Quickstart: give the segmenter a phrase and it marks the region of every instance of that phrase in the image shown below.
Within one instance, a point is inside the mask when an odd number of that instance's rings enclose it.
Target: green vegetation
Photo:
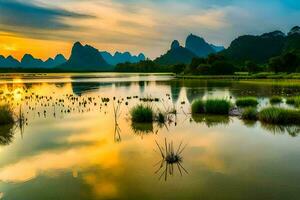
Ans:
[[[9,106],[10,105],[1,105],[0,108],[0,125],[4,125],[13,124],[14,122],[13,112]]]
[[[232,105],[231,105],[230,101],[223,99],[210,99],[205,101],[199,100],[195,100],[192,104],[191,108],[192,112],[192,114],[203,114],[201,113],[220,115],[224,115],[228,114],[230,109]]]
[[[204,102],[200,99],[195,100],[192,104],[191,107],[192,114],[201,114],[205,112],[204,107]]]
[[[270,103],[273,104],[277,104],[282,103],[283,99],[282,97],[278,96],[272,96],[270,99]]]
[[[295,103],[295,97],[289,97],[287,98],[286,99],[286,104],[290,105],[294,105]]]
[[[256,97],[240,97],[242,98],[238,98],[236,101],[236,105],[240,107],[247,107],[254,106],[254,107],[258,105],[258,101]]]
[[[258,112],[256,108],[252,107],[248,107],[243,110],[241,118],[245,120],[257,120],[258,118]]]
[[[300,122],[300,111],[282,108],[272,107],[268,107],[270,108],[266,108],[260,111],[258,116],[260,121],[267,123],[276,124],[284,124],[282,125],[289,124],[299,124]]]
[[[224,115],[228,114],[230,109],[232,105],[231,105],[230,101],[223,99],[210,99],[205,102],[205,112],[208,114],[217,114]]]
[[[153,115],[154,117],[153,111],[151,107],[147,105],[146,106],[142,104],[136,106],[130,111],[132,122],[139,123],[152,123],[153,121]]]
[[[156,117],[156,121],[161,124],[164,124],[166,120],[166,115],[161,112],[158,112],[157,116]]]

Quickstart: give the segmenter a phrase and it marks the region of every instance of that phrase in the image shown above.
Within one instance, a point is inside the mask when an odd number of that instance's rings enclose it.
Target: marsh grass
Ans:
[[[298,96],[294,98],[294,105],[299,108],[300,106],[300,96]]]
[[[1,125],[0,128],[0,145],[7,145],[11,143],[13,139],[14,135],[14,124],[10,123],[12,124]]]
[[[154,114],[152,107],[148,106],[150,105],[145,105],[141,104],[132,108],[132,110],[130,111],[132,122],[137,123],[151,123],[153,122],[153,118]]]
[[[244,109],[242,113],[241,118],[245,120],[252,120],[254,121],[258,119],[258,112],[256,108],[254,107],[248,107]]]
[[[14,124],[14,114],[12,110],[9,105],[8,105],[4,104],[6,105],[1,105],[0,108],[0,125],[3,125]]]
[[[155,122],[156,121],[161,124],[164,124],[166,121],[166,114],[163,113],[159,111],[155,118]]]
[[[196,100],[192,103],[191,110],[193,114],[201,114],[205,112],[204,108],[205,104],[204,103],[201,99],[198,99]]]
[[[273,104],[277,104],[282,103],[283,99],[282,97],[278,96],[272,96],[270,99],[270,103]]]
[[[236,105],[239,107],[248,107],[253,106],[251,107],[256,107],[259,103],[256,97],[240,97],[242,98],[238,98],[236,101]]]
[[[295,105],[295,97],[290,97],[286,98],[286,104],[291,105]]]
[[[230,101],[229,101],[225,99],[208,99],[205,103],[205,111],[207,114],[222,115],[226,115],[228,114],[230,109],[232,105],[231,105]]]
[[[204,114],[221,115],[227,115],[232,105],[229,100],[223,99],[209,99],[205,101],[198,99],[193,102],[191,108],[192,114],[201,114],[206,113]]]
[[[259,120],[265,123],[276,124],[286,125],[293,124],[300,124],[300,111],[282,108],[272,107],[268,107],[270,108],[266,108],[260,111],[258,115]]]

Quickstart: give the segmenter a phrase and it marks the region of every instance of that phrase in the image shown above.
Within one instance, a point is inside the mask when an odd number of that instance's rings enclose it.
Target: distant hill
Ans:
[[[48,69],[53,68],[66,62],[66,60],[64,56],[60,54],[57,55],[54,59],[52,58],[47,59],[45,62],[40,59],[35,58],[31,55],[29,54],[25,54],[21,60],[21,62],[11,56],[8,56],[6,59],[5,57],[0,55],[0,67],[3,68],[22,68],[27,69],[32,68],[39,68]]]
[[[211,44],[210,45],[214,50],[216,53],[220,52],[226,49],[225,48],[224,46],[219,46]]]
[[[209,44],[201,37],[191,34],[186,38],[186,41],[185,48],[189,50],[199,57],[206,57],[210,54],[212,53],[216,53],[215,47],[216,49],[218,48]]]
[[[229,48],[221,52],[224,56],[236,62],[240,62],[241,63],[250,60],[259,63],[266,63],[269,59],[273,57],[278,56],[285,52],[292,51],[300,52],[300,27],[293,27],[287,35],[280,31],[275,31],[257,36],[249,35],[241,36],[234,40],[229,47]]]
[[[113,55],[108,52],[104,51],[100,52],[105,61],[109,64],[114,66],[120,63],[127,63],[125,62],[133,63],[137,63],[146,59],[144,54],[141,53],[137,56],[133,55],[132,56],[130,52],[126,52],[122,53],[121,52],[117,52]]]
[[[70,58],[67,62],[56,68],[59,69],[75,71],[108,71],[113,69],[113,66],[107,63],[104,59],[99,50],[91,46],[87,45],[83,46],[80,42],[76,42],[73,46]]]
[[[155,59],[154,62],[159,65],[166,65],[185,64],[189,64],[194,57],[198,57],[195,54],[186,48],[181,46],[177,40],[174,40],[171,45],[171,49],[165,54]]]
[[[0,55],[0,68],[16,68],[20,66],[20,62],[11,56],[8,56],[6,59],[4,56]]]

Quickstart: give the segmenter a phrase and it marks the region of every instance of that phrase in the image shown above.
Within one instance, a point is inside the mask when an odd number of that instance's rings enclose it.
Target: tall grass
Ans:
[[[254,107],[258,105],[258,101],[256,97],[240,97],[242,98],[238,98],[236,101],[236,105],[240,107],[248,107],[252,106]]]
[[[193,102],[191,108],[192,114],[204,114],[223,115],[227,115],[232,105],[231,105],[230,101],[229,101],[225,99],[209,99],[205,101],[198,99]]]
[[[295,97],[289,97],[287,98],[286,99],[286,104],[290,105],[294,105],[295,103]]]
[[[204,107],[204,102],[200,99],[195,100],[192,104],[191,109],[193,114],[201,114],[205,112]]]
[[[294,104],[296,107],[300,107],[300,96],[296,97],[294,99]]]
[[[266,108],[260,111],[258,116],[260,121],[267,123],[276,124],[288,125],[289,124],[300,124],[300,111],[282,108],[272,107],[268,107],[270,108]]]
[[[282,102],[283,100],[283,98],[279,96],[272,96],[270,99],[270,103],[273,104],[278,104]]]
[[[256,108],[252,107],[247,107],[249,108],[245,108],[242,113],[242,119],[247,120],[257,120],[258,118],[258,112]]]
[[[10,109],[9,105],[1,105],[0,108],[0,125],[2,125],[13,124],[14,122],[13,112],[11,108]]]
[[[223,99],[210,99],[205,102],[205,112],[208,114],[226,115],[228,114],[231,107],[231,105],[230,101]]]
[[[154,115],[153,110],[150,106],[141,104],[132,108],[132,110],[130,111],[132,122],[139,123],[152,123],[153,121],[153,117]]]

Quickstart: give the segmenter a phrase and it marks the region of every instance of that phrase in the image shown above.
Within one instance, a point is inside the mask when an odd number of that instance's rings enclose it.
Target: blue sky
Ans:
[[[158,56],[168,49],[172,39],[178,39],[183,45],[186,36],[190,33],[194,33],[203,37],[209,42],[214,44],[228,46],[233,39],[240,35],[247,34],[259,34],[270,31],[279,30],[286,32],[294,26],[300,24],[300,1],[294,0],[253,0],[249,1],[243,0],[167,0],[50,0],[0,0],[0,54],[11,54],[19,56],[24,52],[28,51],[37,56],[44,58],[52,56],[57,52],[61,52],[68,56],[72,42],[79,41],[93,45],[101,50],[116,51],[130,51],[134,53],[143,52],[151,58]],[[46,52],[42,51],[45,46],[49,47]],[[25,44],[32,44],[33,48],[29,46]]]

